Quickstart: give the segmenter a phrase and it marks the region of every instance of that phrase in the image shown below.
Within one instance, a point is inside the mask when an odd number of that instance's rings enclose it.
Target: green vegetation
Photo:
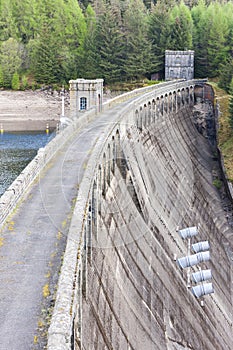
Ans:
[[[0,65],[0,87],[1,89],[4,85],[4,80],[2,68]]]
[[[24,90],[26,90],[28,86],[28,79],[24,74],[22,77],[21,89]]]
[[[19,73],[19,88],[23,90],[29,87],[34,88],[42,84],[50,85],[55,84],[61,85],[76,77],[93,78],[103,77],[106,83],[131,82],[149,79],[152,73],[158,73],[161,80],[164,76],[164,57],[166,49],[175,50],[195,49],[195,71],[196,77],[213,77],[220,76],[220,86],[228,90],[233,74],[233,1],[215,1],[195,0],[191,1],[169,0],[118,0],[23,0],[0,0],[0,87],[11,88],[14,74]]]
[[[214,88],[216,97],[220,107],[221,114],[219,120],[218,140],[218,144],[224,159],[224,163],[227,174],[229,181],[233,182],[233,131],[230,127],[229,118],[230,117],[229,112],[229,105],[230,95],[229,95],[215,83],[211,83]]]
[[[222,185],[222,181],[221,180],[217,178],[217,180],[216,178],[213,182],[213,184],[217,189],[221,189]]]
[[[16,71],[13,75],[12,79],[11,86],[13,90],[19,90],[20,85],[19,76],[19,75]]]

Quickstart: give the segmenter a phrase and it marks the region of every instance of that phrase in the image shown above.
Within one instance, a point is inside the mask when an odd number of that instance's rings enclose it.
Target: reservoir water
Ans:
[[[7,133],[0,134],[0,197],[16,178],[32,159],[36,156],[38,149],[45,146],[55,135],[55,133],[47,134],[44,132],[15,132],[9,133],[5,132]]]

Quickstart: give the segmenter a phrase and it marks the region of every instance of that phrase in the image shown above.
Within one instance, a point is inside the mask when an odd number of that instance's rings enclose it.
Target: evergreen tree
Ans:
[[[182,0],[180,4],[175,6],[171,11],[170,16],[170,22],[171,40],[169,44],[169,49],[176,50],[187,50],[192,48],[192,40],[193,22],[190,10],[189,9],[184,3]]]
[[[83,53],[84,40],[86,33],[86,25],[84,16],[76,0],[40,0],[39,7],[41,28],[39,37],[33,45],[33,61],[35,66],[33,70],[38,80],[42,82],[43,73],[39,72],[41,68],[48,69],[48,75],[46,79],[47,83],[67,81],[75,76],[77,76],[80,62],[80,58]],[[47,57],[47,62],[43,63],[42,56],[39,54],[41,49],[45,58]]]
[[[66,61],[66,79],[68,80],[78,75],[80,70],[81,60],[84,54],[84,43],[87,32],[87,28],[86,24],[85,17],[81,9],[77,0],[68,0],[64,2],[64,10],[62,10],[60,16],[63,16],[63,36],[61,36],[61,45],[65,61],[63,61],[63,67]]]
[[[106,10],[106,3],[111,4],[111,0],[110,1],[104,0],[93,0],[93,3],[91,4],[93,8],[96,15],[97,20],[101,14],[103,14]]]
[[[227,37],[226,40],[226,45],[228,49],[228,57],[233,57],[233,2],[231,1],[229,2],[228,2],[223,6],[223,10],[224,16],[226,19],[229,32]]]
[[[158,1],[154,7],[153,5],[149,20],[148,33],[148,37],[151,43],[151,51],[152,53],[151,58],[152,70],[155,72],[161,72],[162,76],[164,76],[164,72],[165,52],[169,47],[170,37],[170,28],[169,13],[169,9],[168,11],[169,5],[164,1]]]
[[[24,75],[23,74],[21,84],[21,88],[23,91],[27,89],[28,85],[28,78]]]
[[[85,0],[81,1],[73,0],[0,0],[0,42],[2,73],[6,86],[10,88],[13,73],[17,71],[26,75],[33,72],[41,83],[61,82],[81,75],[88,78],[103,77],[108,81],[141,78],[145,76],[150,76],[150,72],[163,72],[165,49],[183,50],[193,48],[195,52],[195,76],[220,76],[220,85],[228,89],[231,78],[231,63],[233,55],[233,1],[217,1],[193,0],[188,1],[166,0],[157,0],[151,2],[147,0]],[[17,58],[13,46],[17,47]],[[86,9],[85,17],[81,9]]]
[[[11,37],[17,38],[16,37],[16,28],[15,19],[12,13],[12,9],[11,2],[8,0],[1,0],[0,3],[0,40],[2,41],[6,41]]]
[[[56,83],[62,81],[64,78],[64,71],[62,70],[61,63],[62,60],[60,54],[60,49],[57,44],[57,40],[51,32],[49,25],[45,23],[42,30],[40,38],[36,42],[32,54],[31,62],[32,66],[32,71],[34,74],[35,78],[38,83],[42,83],[47,84]]]
[[[208,41],[208,34],[206,29],[207,21],[206,15],[207,7],[204,0],[199,0],[198,5],[192,8],[191,12],[193,20],[193,48],[195,52],[195,77],[204,77],[207,75],[208,63],[207,57],[208,57],[207,53]]]
[[[228,22],[225,15],[224,16],[223,6],[218,3],[212,3],[207,7],[205,6],[204,1],[201,0],[197,7],[193,8],[192,13],[194,20],[195,28],[194,43],[194,47],[196,58],[196,70],[197,76],[208,76],[212,77],[217,76],[220,63],[226,61],[228,55],[229,49],[227,42],[229,34],[229,29]]]
[[[16,71],[13,75],[12,79],[11,86],[13,90],[19,90],[20,84],[19,75]]]
[[[208,54],[209,68],[208,75],[211,77],[217,76],[218,72],[219,64],[225,61],[227,56],[228,47],[227,46],[227,39],[229,32],[229,30],[226,19],[223,12],[221,4],[215,3],[211,3],[207,10],[208,22],[208,28],[207,26],[208,34]]]
[[[219,69],[220,75],[219,83],[218,85],[222,88],[229,92],[230,86],[231,81],[233,77],[233,58],[231,57],[228,58],[228,59],[221,64],[220,63]]]
[[[22,59],[20,56],[20,46],[18,42],[14,39],[13,38],[9,38],[8,40],[3,42],[1,46],[0,53],[0,60],[3,76],[4,83],[5,87],[11,87],[12,75],[13,77],[14,72],[19,71],[20,68],[22,63]]]
[[[2,68],[0,65],[0,88],[4,87],[4,80]]]
[[[147,74],[151,73],[151,44],[149,40],[147,35],[148,31],[148,17],[147,12],[142,0],[128,0],[126,4],[126,9],[124,15],[124,27],[126,39],[126,45],[125,52],[126,54],[124,67],[126,78],[131,80],[143,78]]]
[[[124,41],[123,39],[123,35],[120,29],[121,16],[118,8],[110,5],[106,3],[104,12],[98,17],[95,41],[96,39],[96,49],[95,53],[97,61],[99,73],[104,79],[107,84],[111,81],[120,81],[122,76],[122,66],[124,50],[123,51],[124,46],[123,45]]]
[[[101,75],[98,70],[97,49],[97,41],[96,16],[94,11],[91,5],[88,5],[85,14],[87,30],[86,33],[83,46],[83,53],[80,57],[79,64],[79,73],[83,77],[89,79],[93,79],[96,77]]]
[[[32,38],[34,38],[36,32],[38,32],[38,24],[37,20],[39,16],[37,12],[37,4],[36,0],[11,0],[10,3],[11,10],[11,14],[14,20],[14,29],[15,33],[14,33],[21,42],[25,44]]]

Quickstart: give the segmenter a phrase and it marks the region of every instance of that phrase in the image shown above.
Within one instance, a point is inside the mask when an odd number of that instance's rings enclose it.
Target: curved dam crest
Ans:
[[[216,165],[213,154],[213,146],[198,132],[193,120],[193,106],[199,95],[194,92],[195,81],[166,87],[157,93],[151,92],[133,100],[127,106],[112,110],[116,115],[115,122],[108,126],[97,142],[90,158],[80,190],[72,220],[58,290],[56,303],[49,332],[48,349],[105,349],[212,350],[230,350],[232,346],[232,230],[227,223],[219,195],[213,184],[213,170]],[[214,293],[204,297],[204,306],[191,292],[187,285],[187,272],[179,269],[176,259],[187,254],[187,246],[175,230],[180,227],[199,226],[199,235],[193,242],[208,240],[210,245],[211,260],[201,264],[201,268],[212,268]],[[192,272],[198,271],[198,267],[193,266]]]
[[[229,350],[232,345],[232,229],[226,206],[232,199],[216,156],[215,133],[214,99],[212,90],[205,80],[171,82],[136,90],[113,99],[104,104],[101,113],[93,109],[75,116],[73,122],[43,148],[12,184],[0,200],[1,216],[0,220],[1,280],[0,349],[43,349],[47,338],[36,338],[38,342],[33,344],[41,320],[38,315],[44,315],[43,321],[50,320],[49,315],[53,307],[53,313],[48,333],[48,350],[99,349],[173,349]],[[188,287],[188,271],[179,268],[176,260],[187,255],[187,242],[180,238],[176,228],[198,225],[199,235],[193,238],[191,243],[209,240],[211,260],[192,266],[189,272],[197,272],[199,268],[212,270],[214,293],[197,299]],[[216,177],[225,182],[220,192],[212,185]]]

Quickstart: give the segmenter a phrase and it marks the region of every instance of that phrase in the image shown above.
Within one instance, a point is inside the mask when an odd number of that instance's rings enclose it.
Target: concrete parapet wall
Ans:
[[[231,350],[232,318],[232,232],[224,216],[216,190],[212,185],[211,164],[211,150],[205,139],[198,134],[192,122],[192,89],[194,82],[173,83],[145,91],[143,95],[138,91],[126,105],[117,106],[126,96],[108,102],[105,108],[112,108],[114,118],[100,137],[90,157],[74,211],[68,238],[67,248],[59,282],[56,302],[49,332],[48,350],[73,349],[170,349]],[[178,269],[175,259],[187,254],[187,247],[175,231],[177,227],[191,226],[200,223],[200,240],[209,239],[211,246],[211,257],[210,266],[213,271],[215,293],[205,299],[204,308],[187,287],[186,273]],[[174,92],[181,92],[181,99],[177,102]],[[190,95],[185,94],[187,88]]]

